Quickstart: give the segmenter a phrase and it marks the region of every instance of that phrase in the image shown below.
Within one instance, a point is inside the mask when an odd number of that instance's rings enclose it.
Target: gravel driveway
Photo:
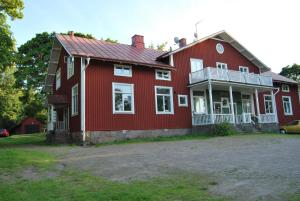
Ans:
[[[283,200],[289,194],[300,193],[300,136],[252,135],[245,136],[223,137],[213,138],[205,140],[198,140],[163,142],[114,145],[98,147],[75,147],[64,149],[64,153],[60,154],[61,161],[67,166],[81,170],[87,170],[93,174],[102,176],[113,180],[124,181],[139,179],[145,179],[157,176],[165,175],[174,170],[180,170],[207,175],[215,178],[218,184],[212,187],[211,191],[216,194],[229,196],[236,200]],[[52,151],[58,151],[59,148],[54,147]]]

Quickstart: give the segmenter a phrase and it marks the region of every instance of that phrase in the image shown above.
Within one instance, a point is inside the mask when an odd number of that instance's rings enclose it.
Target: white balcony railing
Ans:
[[[48,131],[59,130],[57,131],[62,131],[67,130],[67,123],[64,121],[58,121],[54,122],[48,122],[47,127]]]
[[[260,114],[260,123],[276,123],[276,118],[275,114]]]
[[[270,76],[263,76],[258,74],[250,73],[245,73],[238,71],[220,69],[212,67],[207,67],[203,69],[202,70],[191,73],[190,74],[190,79],[189,77],[190,84],[192,84],[203,81],[208,80],[228,81],[233,82],[241,83],[258,85],[269,86],[273,86],[272,77]]]

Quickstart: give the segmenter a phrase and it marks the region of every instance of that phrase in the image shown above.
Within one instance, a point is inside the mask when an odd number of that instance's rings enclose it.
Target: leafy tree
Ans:
[[[21,112],[21,103],[19,99],[21,95],[21,91],[18,89],[14,87],[15,81],[14,75],[13,75],[15,68],[13,67],[9,67],[11,68],[7,68],[1,73],[0,80],[0,127],[5,127],[9,129],[16,123],[20,116]]]
[[[76,32],[75,31],[74,36],[86,38],[91,39],[95,39],[95,37],[90,34],[85,34],[80,32]],[[67,34],[70,34],[71,30],[70,32],[69,30]]]
[[[3,16],[7,15],[11,17],[12,20],[17,19],[15,18],[21,19],[23,17],[23,13],[24,5],[23,0],[0,0],[0,17],[1,15]]]
[[[114,40],[108,37],[108,38],[104,40],[107,42],[114,43],[118,43],[118,40]]]
[[[289,65],[281,69],[283,70],[280,72],[280,75],[282,75],[294,80],[300,82],[300,65],[296,64],[294,64],[291,66]]]
[[[165,50],[166,46],[167,46],[168,42],[163,42],[165,43],[158,44],[157,43],[156,48],[152,42],[148,47],[148,48],[162,51]]]

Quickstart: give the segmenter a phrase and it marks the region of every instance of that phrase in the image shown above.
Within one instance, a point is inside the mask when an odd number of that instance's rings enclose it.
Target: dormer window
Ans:
[[[283,84],[282,87],[282,92],[289,92],[289,85]]]
[[[130,66],[121,65],[115,64],[114,67],[114,74],[115,76],[119,76],[132,77],[132,67]]]
[[[157,80],[164,80],[171,81],[171,72],[166,70],[157,70],[155,71],[156,75],[155,76]]]

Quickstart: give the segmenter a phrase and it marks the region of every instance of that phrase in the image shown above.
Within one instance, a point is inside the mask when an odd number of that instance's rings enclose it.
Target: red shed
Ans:
[[[43,125],[41,122],[36,119],[32,117],[26,117],[19,123],[16,129],[16,133],[20,134],[24,134],[37,133],[42,131]]]

